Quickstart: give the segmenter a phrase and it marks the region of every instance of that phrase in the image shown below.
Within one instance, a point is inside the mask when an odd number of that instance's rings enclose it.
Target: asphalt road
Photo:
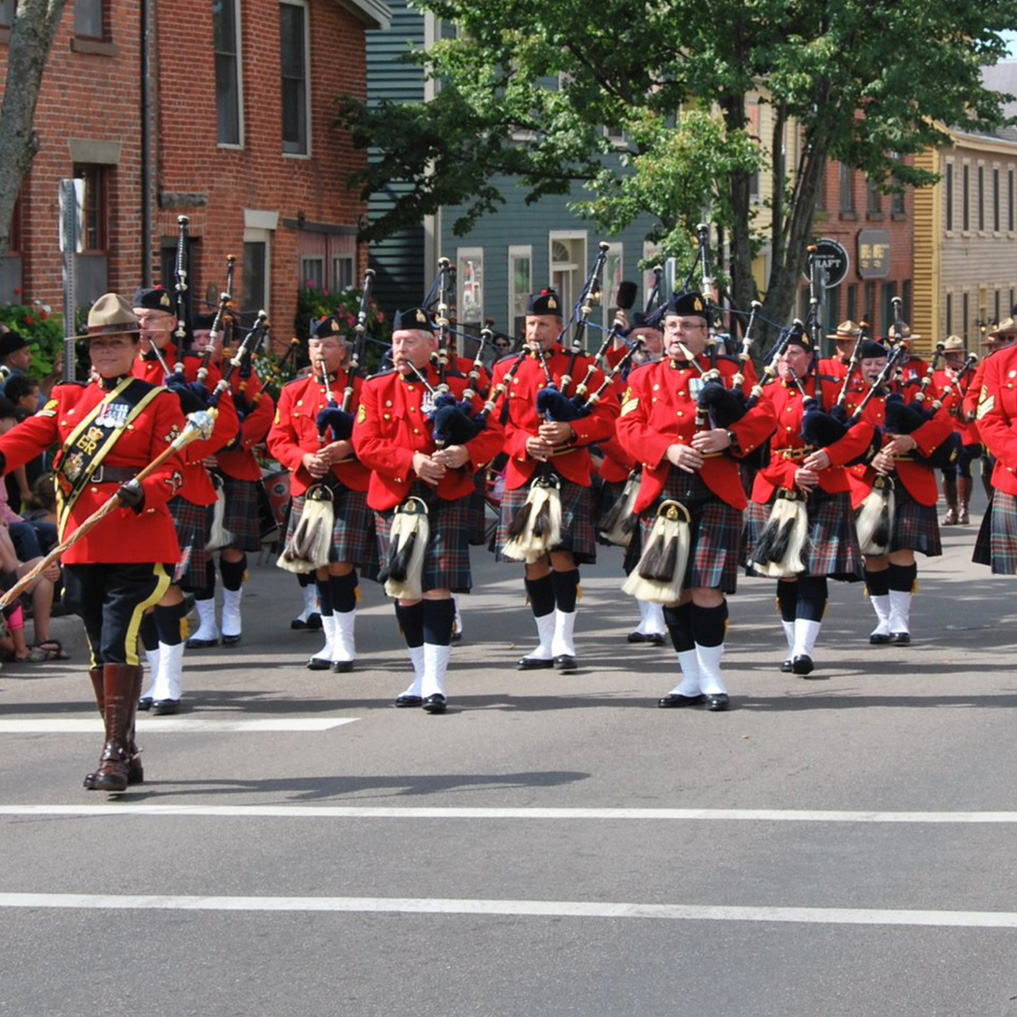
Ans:
[[[873,617],[859,586],[835,585],[811,678],[780,674],[784,646],[770,580],[744,580],[733,599],[725,671],[734,706],[728,714],[657,710],[654,701],[676,681],[672,650],[626,644],[637,612],[619,593],[620,554],[610,549],[584,575],[577,639],[581,670],[574,675],[514,671],[514,660],[535,644],[518,569],[475,553],[475,592],[464,600],[465,634],[449,670],[450,712],[440,717],[390,707],[410,675],[391,609],[375,586],[365,586],[358,627],[359,669],[349,676],[307,671],[302,665],[320,637],[288,628],[300,605],[295,580],[267,563],[252,567],[241,646],[188,653],[184,714],[139,720],[147,783],[111,798],[79,788],[101,745],[77,621],[56,620],[74,664],[5,665],[0,675],[0,1014],[80,1017],[96,1014],[393,1017],[820,1015],[1015,1015],[1017,910],[1014,581],[969,563],[975,525],[944,528],[945,556],[921,563],[910,648],[868,646]]]

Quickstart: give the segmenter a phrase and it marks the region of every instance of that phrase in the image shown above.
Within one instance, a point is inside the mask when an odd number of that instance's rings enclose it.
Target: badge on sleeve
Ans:
[[[361,404],[358,409],[356,421],[358,424],[362,424],[366,419],[367,414],[365,405]]]

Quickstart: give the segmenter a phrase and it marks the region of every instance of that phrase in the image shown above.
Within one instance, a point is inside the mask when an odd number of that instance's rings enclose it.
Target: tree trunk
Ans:
[[[758,299],[758,290],[752,271],[753,260],[751,234],[752,211],[751,204],[750,173],[738,170],[730,175],[730,199],[734,226],[731,232],[729,262],[731,307],[738,311],[747,312],[754,300]],[[725,96],[721,104],[725,122],[729,130],[743,130],[745,125],[745,98],[743,94]],[[742,334],[748,319],[737,316],[732,319],[732,334]]]
[[[5,89],[0,114],[0,258],[9,250],[11,218],[23,180],[30,168],[39,144],[33,126],[38,96],[48,54],[65,5],[65,0],[19,0],[11,28]]]

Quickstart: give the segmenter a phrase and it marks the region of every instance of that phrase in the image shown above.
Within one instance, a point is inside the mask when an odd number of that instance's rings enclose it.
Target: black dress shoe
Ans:
[[[627,642],[632,644],[643,643],[649,641],[649,637],[645,634],[637,631],[632,631],[627,637]]]
[[[704,696],[700,694],[695,696],[687,696],[676,693],[671,693],[659,699],[657,703],[659,708],[679,708],[695,706],[703,704],[705,700]]]
[[[137,710],[144,712],[151,710],[153,703],[153,697],[147,696],[139,699]]]
[[[186,649],[199,649],[217,646],[219,641],[218,638],[208,639],[201,639],[193,637],[187,640],[186,645]],[[225,644],[225,637],[223,641]]]
[[[655,633],[647,636],[646,641],[652,645],[657,646],[664,646],[666,643],[666,638],[664,634],[660,633]]]
[[[794,657],[792,664],[792,670],[795,675],[805,676],[811,673],[814,669],[814,664],[810,656],[802,654]]]
[[[529,657],[527,656],[520,659],[517,663],[517,669],[523,670],[550,669],[554,667],[554,659],[548,659]]]
[[[575,656],[567,654],[562,654],[555,657],[553,661],[553,666],[556,671],[563,673],[573,672],[577,670],[577,662]]]
[[[222,634],[221,641],[223,646],[233,646],[239,644],[241,641],[241,634],[231,635]]]
[[[706,696],[706,707],[708,711],[715,712],[720,712],[727,711],[730,705],[728,693],[720,693],[718,694],[711,694]]]
[[[423,703],[422,697],[418,696],[404,694],[396,697],[394,705],[398,708],[420,707]]]
[[[791,658],[787,658],[781,663],[780,667],[780,671],[784,673],[793,673],[793,662]]]
[[[350,660],[346,661],[333,661],[331,664],[331,668],[332,672],[337,674],[344,673],[351,673],[354,669],[354,661]]]
[[[885,645],[890,643],[891,639],[890,635],[879,633],[872,633],[869,638],[870,645]]]
[[[318,657],[311,657],[306,664],[306,668],[313,671],[324,670],[330,670],[332,663],[330,659]]]
[[[911,638],[909,632],[895,632],[890,634],[888,642],[893,645],[909,645],[911,642]]]
[[[447,703],[445,696],[440,694],[432,694],[425,699],[422,704],[423,710],[429,713],[436,714],[440,714],[445,712]]]
[[[153,715],[174,715],[180,712],[180,699],[165,699],[163,700],[155,700],[152,704],[151,711]]]

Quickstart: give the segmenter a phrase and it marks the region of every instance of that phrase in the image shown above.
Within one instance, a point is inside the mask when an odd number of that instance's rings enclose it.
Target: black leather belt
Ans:
[[[110,467],[100,464],[92,473],[89,482],[93,484],[106,483],[115,483],[119,484],[126,483],[134,479],[139,471],[133,468],[121,467]]]

